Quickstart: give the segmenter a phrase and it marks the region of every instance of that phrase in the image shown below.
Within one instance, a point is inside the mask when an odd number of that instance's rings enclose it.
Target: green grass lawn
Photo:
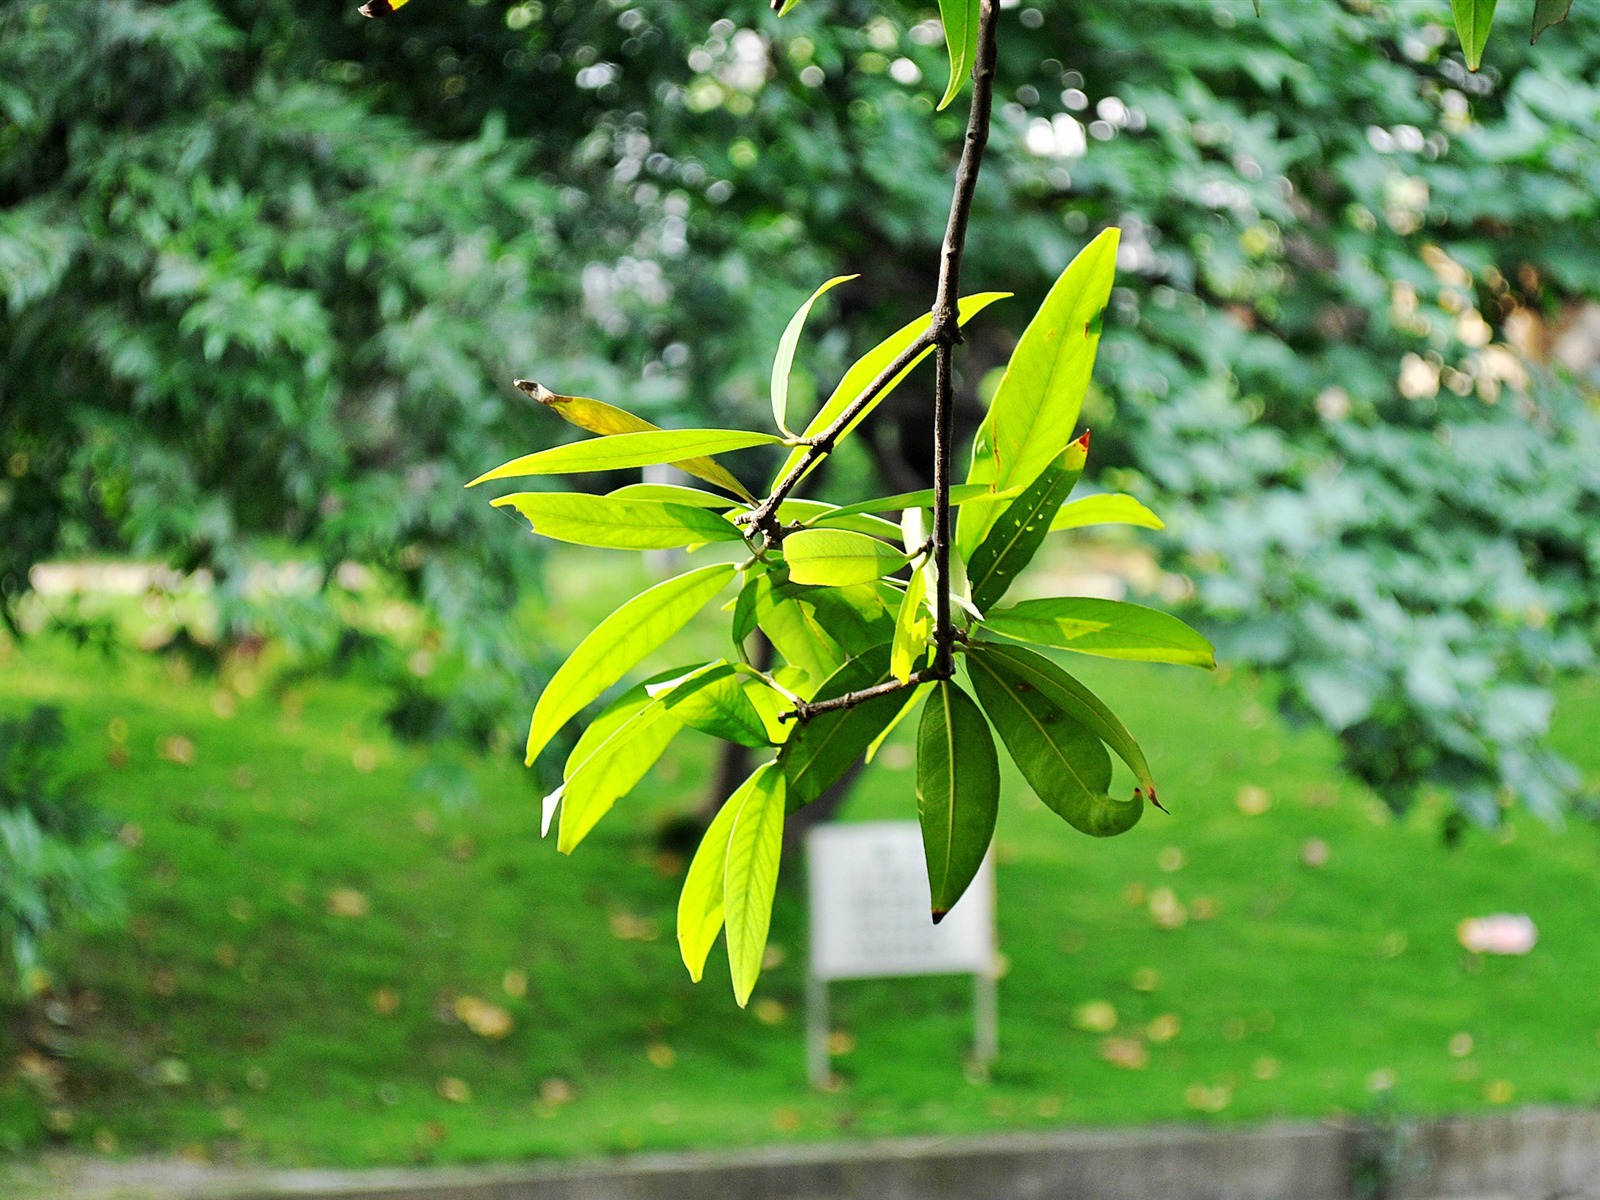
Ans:
[[[395,745],[377,718],[381,695],[352,681],[304,684],[280,698],[247,676],[197,682],[138,654],[114,663],[39,640],[0,652],[0,712],[43,701],[63,707],[75,736],[75,766],[93,772],[101,801],[125,826],[131,911],[126,933],[77,937],[63,947],[66,1030],[39,1014],[0,1034],[0,1124],[17,1146],[58,1138],[103,1151],[339,1165],[518,1158],[871,1135],[1354,1113],[1470,1111],[1507,1103],[1600,1101],[1600,897],[1596,829],[1579,823],[1558,834],[1520,813],[1499,833],[1474,832],[1454,851],[1440,845],[1437,807],[1399,823],[1338,774],[1326,739],[1286,732],[1254,679],[1079,660],[1080,667],[1144,740],[1170,808],[1110,843],[1079,837],[1009,778],[998,833],[1002,1056],[987,1083],[963,1069],[971,1024],[964,980],[849,983],[833,989],[839,1090],[819,1095],[805,1086],[801,1034],[804,924],[799,864],[789,864],[774,920],[774,958],[748,1011],[735,1008],[718,949],[700,987],[679,964],[672,923],[681,866],[656,855],[654,831],[700,792],[710,744],[690,734],[570,860],[538,838],[538,792],[520,766]],[[914,815],[909,723],[860,785],[848,818]],[[1457,921],[1501,909],[1532,914],[1541,940],[1524,958],[1475,958],[1456,944]],[[1559,743],[1600,787],[1600,686],[1590,679],[1564,689]],[[605,598],[556,594],[553,637],[570,640],[602,610]],[[465,996],[499,1007],[513,1022],[505,1037],[481,1037],[460,1020]],[[61,1090],[30,1077],[23,1036],[56,1040]],[[1325,866],[1302,862],[1310,840],[1326,843]]]

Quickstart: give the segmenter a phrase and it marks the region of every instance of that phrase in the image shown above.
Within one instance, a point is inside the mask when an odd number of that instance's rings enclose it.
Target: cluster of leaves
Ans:
[[[105,923],[120,913],[120,892],[115,871],[118,847],[106,834],[101,815],[85,802],[79,781],[62,776],[57,759],[66,735],[58,710],[37,706],[24,717],[0,720],[0,946],[17,981],[25,986],[40,967],[41,942],[47,933],[72,919]]]
[[[732,430],[660,430],[604,402],[523,386],[567,420],[596,436],[516,458],[473,482],[671,463],[730,494],[670,484],[630,484],[609,493],[515,492],[493,502],[522,514],[539,535],[582,545],[639,550],[743,545],[750,557],[700,566],[650,588],[613,611],[577,648],[540,695],[526,746],[530,766],[559,732],[738,578],[729,657],[673,668],[625,691],[584,728],[543,808],[546,832],[559,810],[558,849],[569,854],[614,804],[641,780],[684,726],[773,754],[736,789],[712,822],[690,866],[677,913],[683,961],[697,981],[716,936],[725,928],[735,998],[744,1005],[759,975],[781,855],[785,815],[818,799],[919,705],[917,792],[935,922],[961,898],[989,848],[997,816],[1000,769],[991,724],[1025,778],[1050,808],[1086,835],[1109,836],[1131,829],[1157,791],[1147,760],[1124,725],[1092,692],[1048,657],[1012,642],[1124,659],[1212,666],[1211,645],[1175,617],[1130,603],[1076,596],[1000,602],[1051,532],[1110,522],[1160,527],[1154,515],[1128,495],[1069,497],[1085,469],[1090,437],[1075,436],[1114,276],[1117,235],[1113,229],[1097,237],[1062,274],[1018,343],[975,441],[967,482],[948,497],[961,513],[949,573],[957,643],[968,686],[940,664],[935,637],[939,583],[931,538],[932,490],[844,505],[782,497],[780,484],[864,420],[928,350],[870,392],[930,327],[931,315],[912,321],[853,364],[801,434],[788,431],[790,376],[804,321],[818,296],[844,279],[830,280],[800,308],[781,339],[771,378],[776,435]],[[764,444],[791,447],[773,483],[775,532],[758,527],[762,506],[711,456]],[[1112,751],[1138,779],[1131,800],[1112,798]],[[758,634],[769,640],[781,662],[758,667],[749,645]],[[969,296],[959,308],[966,321],[1002,295]]]

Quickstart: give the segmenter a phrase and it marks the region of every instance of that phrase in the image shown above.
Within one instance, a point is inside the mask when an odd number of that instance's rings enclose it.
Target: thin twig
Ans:
[[[997,47],[996,38],[998,0],[981,0],[977,55],[972,103],[941,257],[940,276],[930,325],[936,343],[934,512],[935,614],[933,674],[947,680],[953,673],[950,560],[951,522],[949,498],[951,483],[954,402],[953,373],[954,348],[961,340],[958,304],[960,270],[977,180],[990,132]]]
[[[854,707],[869,700],[917,686],[938,677],[927,670],[914,672],[906,679],[891,679],[882,683],[825,700],[797,703],[794,710],[779,714],[780,721],[796,720],[805,721],[827,712]]]

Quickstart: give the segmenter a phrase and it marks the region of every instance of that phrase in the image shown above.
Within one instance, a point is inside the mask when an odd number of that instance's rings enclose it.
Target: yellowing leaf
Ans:
[[[666,463],[782,441],[772,435],[736,430],[654,430],[610,435],[561,445],[514,459],[470,481],[468,488],[492,480],[529,476],[606,471]]]
[[[517,380],[515,385],[534,400],[569,422],[594,434],[609,435],[656,430],[657,426],[618,407],[593,399],[560,395],[532,381]],[[678,469],[728,490],[747,502],[754,503],[755,499],[733,475],[712,458],[692,458],[671,463]]]
[[[679,630],[733,577],[737,568],[731,564],[718,564],[693,570],[657,585],[624,603],[584,639],[551,680],[534,709],[525,760],[530,765],[560,727]]]
[[[492,501],[493,506],[513,508],[528,520],[535,533],[555,540],[596,547],[637,550],[674,548],[742,539],[740,531],[722,516],[703,508],[653,501],[631,501],[579,493],[530,492],[509,495]]]

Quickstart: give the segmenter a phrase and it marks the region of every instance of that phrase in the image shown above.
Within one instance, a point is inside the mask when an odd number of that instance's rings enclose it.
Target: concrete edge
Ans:
[[[53,1159],[0,1176],[0,1191],[10,1200],[751,1200],[968,1200],[980,1196],[1024,1200],[1337,1200],[1376,1195],[1414,1200],[1600,1200],[1600,1110],[1532,1108],[1504,1115],[1371,1123],[1286,1122],[1236,1127],[1173,1125],[1124,1130],[1071,1129],[983,1136],[900,1138],[498,1166],[413,1169],[247,1171],[162,1161],[113,1163],[81,1158]]]

